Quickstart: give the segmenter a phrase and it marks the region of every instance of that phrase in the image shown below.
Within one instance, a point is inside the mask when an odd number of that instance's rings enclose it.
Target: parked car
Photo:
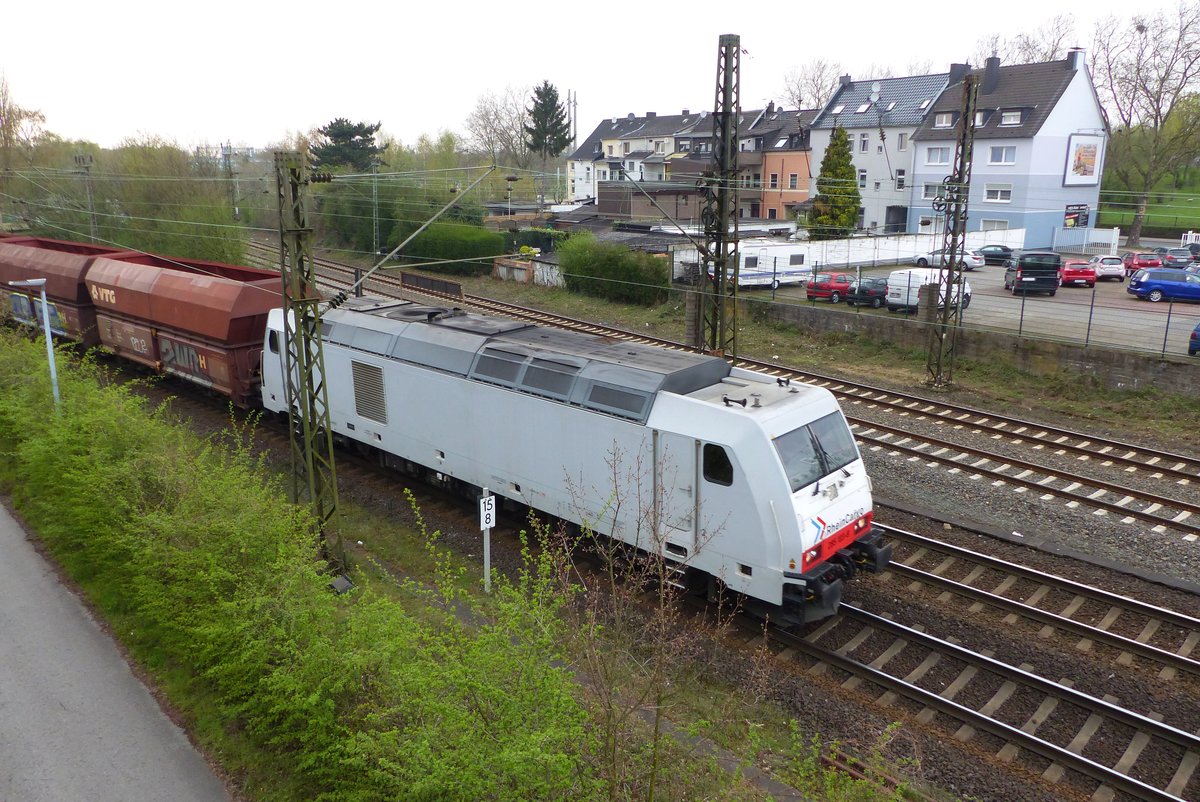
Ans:
[[[1200,276],[1185,270],[1169,268],[1151,268],[1137,271],[1131,278],[1125,291],[1152,302],[1158,302],[1164,299],[1179,300],[1200,301]]]
[[[821,298],[827,298],[833,303],[838,303],[845,298],[850,286],[855,280],[855,275],[844,273],[819,273],[806,284],[806,296],[809,301]]]
[[[1127,278],[1140,269],[1162,267],[1162,261],[1158,254],[1151,252],[1126,252],[1122,257]]]
[[[915,311],[919,308],[921,287],[931,284],[940,284],[943,279],[944,268],[910,268],[892,271],[887,280],[887,307],[889,312],[904,311]],[[961,309],[969,308],[971,298],[971,286],[960,273],[961,285],[956,285],[951,297],[953,302],[961,301]],[[939,287],[938,296],[938,305],[940,309],[944,304],[945,294]]]
[[[1097,279],[1096,271],[1089,263],[1081,260],[1064,261],[1059,270],[1059,286],[1078,286],[1095,287]]]
[[[980,247],[978,251],[984,258],[986,265],[998,265],[1003,266],[1013,253],[1013,249],[1008,246],[992,244]]]
[[[938,249],[918,257],[915,261],[918,266],[924,267],[929,266],[940,267],[951,264],[952,256],[948,255],[948,249]],[[985,257],[975,249],[968,249],[963,252],[963,257],[960,261],[964,270],[972,270],[985,266]]]
[[[877,309],[883,306],[887,301],[888,281],[883,278],[865,277],[851,284],[847,291],[846,298],[848,304],[857,306],[861,304],[870,306]]]
[[[1123,259],[1117,256],[1094,256],[1089,261],[1095,272],[1097,280],[1115,279],[1122,283],[1126,277]]]
[[[1193,261],[1191,251],[1187,248],[1170,248],[1161,256],[1163,267],[1177,267],[1181,268],[1190,265]]]
[[[1059,283],[1059,276],[1062,260],[1058,253],[1047,251],[1030,251],[1011,257],[1007,263],[1004,279],[1004,288],[1015,294],[1027,294],[1031,292],[1044,292],[1051,296],[1055,296]]]
[[[1195,356],[1200,350],[1200,323],[1198,323],[1191,333],[1189,341],[1188,352],[1189,356]]]

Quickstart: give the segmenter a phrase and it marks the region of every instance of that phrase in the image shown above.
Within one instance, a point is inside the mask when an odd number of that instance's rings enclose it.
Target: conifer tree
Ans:
[[[823,158],[817,182],[817,192],[807,218],[809,237],[813,240],[845,238],[856,228],[861,199],[851,155],[850,139],[845,129],[839,126],[835,128]]]

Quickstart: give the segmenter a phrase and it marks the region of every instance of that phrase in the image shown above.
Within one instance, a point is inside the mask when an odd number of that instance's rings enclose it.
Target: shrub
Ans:
[[[650,306],[663,302],[668,296],[671,261],[642,252],[633,251],[621,245],[597,242],[591,235],[580,234],[572,237],[559,248],[559,263],[567,288],[571,291],[603,298],[613,301],[633,303]]]

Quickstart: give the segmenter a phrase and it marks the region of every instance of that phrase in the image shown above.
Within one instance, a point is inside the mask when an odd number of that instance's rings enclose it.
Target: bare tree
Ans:
[[[27,165],[31,163],[34,146],[44,133],[43,126],[45,119],[40,111],[22,108],[13,101],[6,78],[0,73],[0,193],[6,198],[11,209],[13,202],[9,185],[10,172],[19,161]],[[0,223],[4,222],[1,214]]]
[[[1031,33],[1022,33],[1009,39],[995,34],[979,39],[972,57],[972,63],[982,65],[989,56],[998,56],[1002,63],[1016,64],[1021,63],[1036,63],[1064,59],[1070,42],[1075,36],[1074,16],[1068,13],[1057,15]]]
[[[831,98],[838,86],[838,79],[844,69],[839,63],[827,61],[822,58],[815,58],[788,73],[784,80],[784,88],[781,95],[787,105],[800,109],[820,108]]]
[[[1123,24],[1112,18],[1097,22],[1093,42],[1093,70],[1097,89],[1113,128],[1108,148],[1107,167],[1136,199],[1136,207],[1129,234],[1129,244],[1139,244],[1149,196],[1157,182],[1200,154],[1200,104],[1195,96],[1200,89],[1200,4],[1181,2],[1174,12],[1159,12],[1152,16],[1136,16]]]
[[[526,142],[525,127],[529,122],[529,114],[525,107],[525,101],[531,91],[527,88],[516,88],[508,86],[500,96],[488,92],[478,98],[475,108],[467,118],[465,125],[473,148],[489,154],[499,162],[523,169],[528,169],[532,157]]]

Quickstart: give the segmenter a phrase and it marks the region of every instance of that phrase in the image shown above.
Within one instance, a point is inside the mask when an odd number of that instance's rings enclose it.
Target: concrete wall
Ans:
[[[1039,340],[1020,339],[1014,335],[964,329],[957,335],[957,355],[976,360],[1004,361],[1022,370],[1038,375],[1054,375],[1065,372],[1089,376],[1110,389],[1135,389],[1155,387],[1166,392],[1189,394],[1196,392],[1195,362],[1182,357],[1162,357],[1157,355]],[[802,331],[839,332],[892,342],[903,347],[923,349],[927,347],[929,327],[914,316],[869,314],[827,305],[799,305],[743,300],[740,313],[759,319],[793,326]]]

